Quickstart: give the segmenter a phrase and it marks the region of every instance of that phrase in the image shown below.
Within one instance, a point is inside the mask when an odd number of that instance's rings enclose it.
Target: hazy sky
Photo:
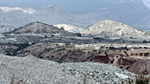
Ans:
[[[150,8],[150,0],[143,0],[144,4]]]
[[[99,7],[104,5],[103,4],[110,4],[105,2],[107,1],[103,0],[0,0],[0,5],[3,6],[16,6],[31,7],[37,7],[49,5],[56,5],[60,7],[64,10],[68,12],[80,12],[78,13],[84,12],[82,13],[86,12],[93,11],[97,8],[101,8]],[[104,3],[100,5],[98,4],[102,3],[103,1]],[[109,0],[111,4],[112,0],[111,0]],[[114,0],[115,1],[117,0]]]
[[[108,4],[109,6],[109,3],[105,3],[104,4],[105,0],[0,0],[0,6],[14,6],[29,7],[37,7],[42,6],[51,5],[51,4],[59,6],[64,10],[68,12],[74,12],[72,11],[79,12],[77,11],[81,12],[82,10],[82,12],[95,11],[93,10],[100,7],[101,6],[106,5]],[[146,5],[147,6],[150,8],[150,0],[143,0],[143,1]],[[110,3],[112,3],[116,1],[120,1],[118,0],[109,0]],[[99,4],[103,2],[103,4],[99,5]],[[83,11],[84,9],[86,11]]]

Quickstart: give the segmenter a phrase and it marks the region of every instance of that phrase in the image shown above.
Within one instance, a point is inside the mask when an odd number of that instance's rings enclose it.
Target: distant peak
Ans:
[[[48,7],[54,7],[54,5],[48,5]]]
[[[125,0],[128,2],[138,3],[142,3],[142,0]]]
[[[132,2],[143,2],[140,0],[129,0]]]
[[[29,26],[34,25],[48,25],[48,24],[37,21],[36,22],[32,22],[26,25],[31,25]]]
[[[118,23],[123,24],[123,23],[115,21],[109,20],[104,20],[97,22],[97,24],[106,23],[111,24]]]
[[[42,8],[56,8],[58,6],[52,5],[49,5],[41,7]]]
[[[120,3],[117,4],[124,3],[143,3],[143,1],[141,0],[121,0]]]
[[[7,12],[14,11],[21,11],[25,13],[32,14],[36,11],[35,10],[31,8],[26,8],[26,9],[19,7],[12,7],[2,6],[1,8],[0,6],[0,10],[1,10],[7,13]]]

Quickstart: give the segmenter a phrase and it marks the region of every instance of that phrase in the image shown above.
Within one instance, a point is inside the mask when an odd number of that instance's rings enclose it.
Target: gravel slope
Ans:
[[[0,78],[0,83],[3,84],[10,84],[11,81],[14,75],[14,80],[15,84],[17,84],[17,82],[21,80],[27,84],[78,84],[79,81],[80,83],[81,84],[82,84],[84,79],[86,78],[87,80],[87,84],[108,84],[115,83],[120,84],[122,80],[123,81],[124,81],[133,74],[115,67],[103,64],[97,63],[87,63],[89,62],[83,63],[62,63],[60,64],[52,61],[42,60],[38,58],[32,56],[20,57],[11,57],[3,55],[0,55]],[[25,84],[23,83],[22,83],[20,84]]]

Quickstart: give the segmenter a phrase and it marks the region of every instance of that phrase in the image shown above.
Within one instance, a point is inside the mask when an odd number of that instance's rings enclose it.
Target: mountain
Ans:
[[[111,38],[112,37],[138,37],[143,35],[143,32],[138,30],[134,29],[131,27],[123,23],[117,22],[116,21],[104,20],[105,21],[100,21],[95,24],[82,32],[81,31],[82,35],[87,36],[99,36],[104,38],[107,37]]]
[[[17,26],[17,27],[22,26],[31,22],[39,21],[42,22],[53,25],[54,24],[69,24],[82,25],[82,24],[76,21],[72,16],[68,14],[63,11],[62,10],[62,9],[56,6],[50,5],[47,6],[36,8],[14,7],[8,7],[4,6],[0,7],[0,23],[5,23]]]
[[[142,20],[138,21],[138,23],[136,24],[140,24],[138,26],[139,28],[143,28],[147,30],[145,31],[150,31],[150,23],[149,25],[150,21],[150,18],[149,20],[150,16],[150,15],[145,16]]]
[[[58,39],[60,43],[63,39],[64,36],[64,38],[71,37],[76,37],[78,36],[74,33],[73,33],[66,31],[62,28],[58,28],[52,25],[44,24],[46,23],[37,22],[34,22],[30,23],[22,27],[16,29],[10,32],[7,32],[3,34],[8,38],[6,42],[7,43],[11,41],[12,44],[24,44],[28,43],[26,44],[30,43],[28,44],[32,43],[36,43],[47,38],[47,39],[51,39],[49,40],[56,42],[54,39],[58,40],[56,39]]]
[[[150,9],[144,5],[142,1],[140,0],[119,0],[115,2],[113,2],[112,4],[108,2],[110,2],[110,1],[111,0],[106,0],[102,2],[104,3],[108,3],[110,4],[108,5],[104,4],[104,6],[100,7],[97,8],[97,10],[83,14],[74,16],[79,19],[79,20],[84,22],[90,25],[86,25],[89,26],[96,22],[100,20],[112,20],[121,22],[131,26],[137,29],[144,30],[148,30],[150,29],[149,24],[150,20],[149,17],[150,13]]]
[[[17,28],[11,25],[3,24],[4,25],[0,25],[0,33],[4,33],[12,31]]]
[[[53,25],[62,24],[72,25],[81,28],[86,28],[90,26],[98,21],[103,20],[112,20],[121,22],[140,30],[149,30],[150,28],[149,22],[150,22],[149,16],[150,14],[150,9],[144,5],[142,1],[140,0],[98,0],[92,3],[96,4],[94,5],[89,5],[87,8],[83,7],[79,8],[75,8],[76,12],[77,10],[80,12],[79,14],[75,13],[67,13],[63,11],[60,7],[52,5],[45,6],[36,8],[18,7],[8,7],[4,6],[0,7],[0,23],[5,23],[16,26],[18,27],[29,23],[32,22],[38,21]],[[74,9],[70,9],[75,7],[69,7],[69,8],[72,12]],[[82,3],[83,3],[83,1],[79,1]]]
[[[45,33],[54,34],[58,34],[67,36],[67,35],[71,36],[75,34],[66,31],[62,28],[58,28],[53,26],[54,25],[49,25],[44,23],[38,22],[33,22],[31,23],[30,23],[22,27],[20,27],[20,28],[13,31],[10,33],[19,34],[45,34],[43,33],[47,34]]]
[[[78,33],[84,30],[83,28],[77,27],[72,25],[62,24],[56,24],[58,25],[53,25],[59,28],[62,28],[63,27],[66,31],[76,33]]]

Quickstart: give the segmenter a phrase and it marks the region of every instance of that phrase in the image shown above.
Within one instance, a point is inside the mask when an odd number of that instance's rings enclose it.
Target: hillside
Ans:
[[[44,24],[46,23],[37,22],[33,22],[31,23],[30,23],[22,27],[16,29],[10,32],[7,32],[3,34],[8,38],[3,42],[7,43],[16,44],[36,43],[42,40],[43,40],[44,43],[45,41],[44,42],[45,39],[48,40],[55,42],[59,42],[70,41],[71,37],[73,38],[78,36],[74,33],[69,32],[64,30],[63,28],[59,28],[52,25]],[[65,39],[67,40],[64,40]]]
[[[110,37],[108,38],[115,37],[139,37],[143,35],[143,32],[135,29],[123,23],[117,22],[116,21],[104,20],[105,21],[100,21],[90,27],[82,32],[81,31],[82,35],[87,36],[93,36],[106,37]]]
[[[72,36],[75,34],[66,31],[62,28],[58,28],[53,26],[54,25],[49,25],[44,23],[38,22],[33,22],[31,23],[30,23],[24,26],[14,30],[15,31],[13,31],[9,33],[20,34],[48,34],[55,35],[53,34],[57,35],[55,34],[60,35],[68,36]]]
[[[13,26],[9,25],[5,24],[6,25],[2,24],[4,25],[0,25],[0,33],[4,33],[12,31],[15,29],[17,29]]]

